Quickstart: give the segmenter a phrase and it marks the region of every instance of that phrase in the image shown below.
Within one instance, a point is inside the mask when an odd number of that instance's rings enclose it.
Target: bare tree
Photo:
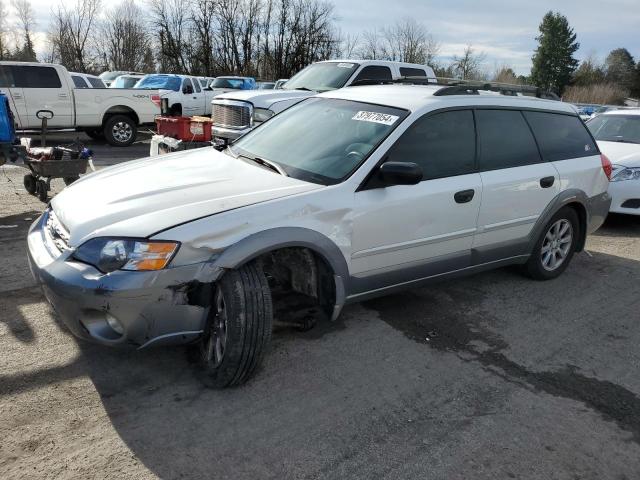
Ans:
[[[521,83],[514,71],[511,67],[505,64],[500,65],[502,66],[497,66],[492,76],[492,80],[500,83],[517,84]]]
[[[16,42],[14,58],[21,61],[36,61],[36,56],[32,37],[33,31],[36,25],[35,17],[32,6],[29,0],[11,0],[11,4],[14,10],[17,20],[17,28],[22,37],[22,45]]]
[[[161,70],[170,73],[191,73],[190,56],[193,44],[189,41],[192,31],[192,20],[191,3],[187,0],[147,0],[152,14],[151,23],[158,36],[159,61]]]
[[[4,2],[0,1],[0,60],[5,60],[9,54],[9,48],[7,36],[7,20],[6,22],[7,13]]]
[[[101,26],[101,42],[98,48],[104,65],[107,69],[129,71],[144,71],[148,66],[149,61],[146,57],[150,49],[150,37],[143,22],[142,11],[133,0],[124,0],[121,4],[108,11]]]
[[[467,45],[461,57],[454,56],[452,67],[453,72],[462,79],[480,79],[484,76],[481,67],[486,57],[487,56],[483,53],[476,54],[471,45]]]
[[[76,0],[75,6],[70,8],[63,4],[59,5],[57,10],[53,12],[50,30],[48,35],[52,50],[52,56],[62,63],[72,71],[89,72],[95,67],[94,63],[96,59],[95,46],[91,44],[92,34],[96,26],[101,0]]]
[[[379,59],[431,65],[435,63],[435,58],[439,52],[440,44],[430,35],[425,27],[412,18],[405,18],[391,26],[380,30],[364,31],[359,49],[360,56],[364,59]]]

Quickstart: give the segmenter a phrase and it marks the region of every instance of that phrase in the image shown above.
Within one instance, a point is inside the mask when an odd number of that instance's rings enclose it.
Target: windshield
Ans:
[[[244,79],[230,78],[219,77],[214,80],[210,86],[212,88],[219,88],[240,89],[244,88]]]
[[[343,87],[359,65],[351,62],[324,62],[310,65],[304,69],[287,81],[283,88],[289,90],[303,89],[320,92],[332,90]]]
[[[140,78],[133,77],[127,76],[120,76],[113,81],[110,86],[112,88],[133,88]]]
[[[339,183],[349,176],[390,133],[404,118],[409,112],[400,109],[338,99],[311,98],[296,105],[279,114],[241,138],[230,147],[230,154],[253,158],[257,157],[278,165],[290,176],[306,181],[327,185]]]
[[[141,89],[160,89],[165,90],[180,91],[181,83],[181,78],[173,76],[154,75],[150,75],[144,77],[135,84],[134,88]]]
[[[126,72],[118,71],[111,72],[107,71],[109,72],[104,72],[98,76],[104,81],[111,81],[113,80],[124,73]]]
[[[630,143],[636,143],[640,144],[640,115],[599,115],[587,123],[588,128],[594,136],[596,140]]]

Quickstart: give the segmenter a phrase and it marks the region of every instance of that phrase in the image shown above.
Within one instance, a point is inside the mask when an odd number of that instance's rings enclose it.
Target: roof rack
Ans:
[[[362,79],[352,83],[351,86],[377,85],[390,84],[427,85],[444,87],[434,93],[434,96],[459,95],[478,95],[480,91],[490,91],[498,93],[502,95],[513,96],[521,95],[553,100],[559,100],[559,97],[555,94],[530,85],[520,85],[497,82],[493,82],[470,80],[464,80],[441,77],[436,78],[437,82],[435,84],[432,78],[412,76],[404,76],[390,80],[368,79]]]

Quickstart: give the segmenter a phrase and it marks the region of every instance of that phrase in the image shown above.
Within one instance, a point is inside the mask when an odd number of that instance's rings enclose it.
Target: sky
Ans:
[[[532,1],[516,0],[334,0],[336,23],[344,34],[356,35],[364,30],[379,29],[409,16],[422,23],[440,45],[439,61],[444,64],[449,63],[452,57],[462,53],[466,45],[471,44],[476,52],[485,54],[484,70],[492,72],[501,65],[511,66],[518,74],[528,74],[531,67],[531,57],[536,46],[535,38],[538,33],[538,26],[544,14],[551,9],[566,16],[577,34],[581,46],[576,56],[581,60],[595,54],[601,61],[613,48],[625,47],[640,62],[640,0],[536,0]],[[76,0],[32,0],[38,23],[36,29],[40,32],[36,46],[39,54],[45,50],[44,37],[50,11],[59,1],[73,6]],[[111,0],[104,5],[113,5],[118,0]]]

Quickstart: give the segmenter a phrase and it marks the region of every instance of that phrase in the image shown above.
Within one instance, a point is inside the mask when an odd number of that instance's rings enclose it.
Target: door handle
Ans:
[[[470,202],[473,198],[476,190],[470,189],[466,190],[460,191],[454,194],[454,199],[458,204],[466,203]]]
[[[13,93],[12,95],[14,99],[22,99],[22,95],[18,93]]]
[[[553,176],[549,176],[540,179],[540,186],[543,188],[548,188],[552,186],[554,186],[553,185],[555,181],[555,177]]]
[[[65,93],[61,93],[57,95],[59,96],[57,97],[62,98],[66,98],[69,96]]]

